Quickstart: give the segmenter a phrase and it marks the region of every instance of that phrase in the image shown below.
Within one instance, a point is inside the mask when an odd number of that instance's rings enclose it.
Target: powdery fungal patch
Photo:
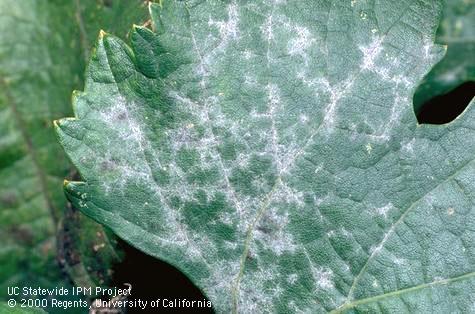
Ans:
[[[299,26],[295,26],[295,31],[297,36],[289,41],[288,47],[288,51],[290,55],[295,55],[306,56],[307,51],[315,41],[315,39],[307,28]]]
[[[212,27],[216,27],[218,30],[221,38],[221,42],[220,47],[222,49],[228,45],[230,41],[238,39],[239,35],[239,31],[238,24],[239,22],[238,7],[236,3],[233,3],[228,6],[228,17],[227,21],[215,21],[210,18],[207,24]]]
[[[363,54],[363,58],[362,62],[361,67],[364,70],[370,70],[374,68],[376,59],[378,58],[383,49],[382,43],[383,39],[382,37],[375,37],[371,43],[367,46],[360,46],[359,48],[360,50]]]
[[[394,207],[392,203],[389,203],[381,207],[378,207],[374,209],[374,213],[379,216],[381,216],[385,218],[387,218],[389,212],[394,209]]]

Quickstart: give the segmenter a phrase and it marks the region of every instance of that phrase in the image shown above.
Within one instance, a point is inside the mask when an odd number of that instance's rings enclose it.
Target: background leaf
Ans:
[[[88,51],[100,27],[112,30],[124,37],[129,23],[143,21],[145,11],[143,1],[115,1],[35,0],[15,1],[5,0],[0,2],[0,234],[2,241],[0,252],[0,298],[6,298],[7,286],[40,286],[44,288],[66,284],[67,280],[60,270],[56,260],[57,251],[55,241],[57,225],[62,219],[66,203],[62,189],[63,178],[72,174],[72,168],[56,140],[51,121],[55,118],[70,114],[70,90],[83,86],[83,74]],[[104,232],[98,225],[91,226],[92,222],[85,222],[84,234],[85,240],[77,239],[77,243],[70,244],[80,252],[90,254],[93,244],[86,250],[83,246],[94,241],[97,232]],[[110,265],[104,263],[105,270]]]
[[[446,93],[464,83],[469,82],[475,83],[475,1],[471,0],[448,0],[444,2],[444,7],[440,25],[437,32],[436,42],[447,45],[447,52],[445,56],[429,73],[424,79],[414,96],[414,103],[416,112],[418,112],[423,104],[432,98],[439,95]],[[454,104],[447,104],[447,106],[454,106]]]

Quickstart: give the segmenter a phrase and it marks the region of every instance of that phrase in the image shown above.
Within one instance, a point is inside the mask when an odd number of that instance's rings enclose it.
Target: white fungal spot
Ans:
[[[274,37],[273,30],[272,25],[273,27],[273,15],[271,15],[267,17],[265,24],[261,26],[261,30],[264,38],[267,42],[270,42]]]
[[[316,174],[322,170],[323,168],[323,164],[321,164],[317,166],[314,172]]]
[[[250,50],[245,50],[243,53],[243,55],[246,60],[250,60],[252,58],[253,54]]]
[[[396,257],[395,256],[392,260],[394,264],[400,266],[406,263],[406,260],[402,258]]]
[[[313,276],[318,286],[323,289],[330,289],[334,287],[333,278],[333,273],[331,269],[325,268],[314,268],[316,269],[312,269]]]
[[[432,38],[426,37],[424,39],[424,44],[422,47],[422,48],[424,55],[424,59],[429,60],[431,60],[433,57],[432,50],[434,46],[431,39]]]
[[[234,2],[228,6],[228,20],[224,22],[225,21],[215,21],[211,18],[208,22],[208,25],[211,26],[216,27],[218,30],[223,43],[228,44],[229,40],[233,40],[237,39],[239,34],[238,23],[239,19],[238,18],[238,13],[237,6]]]
[[[394,207],[392,203],[389,203],[381,207],[375,208],[374,211],[377,215],[382,216],[385,218],[387,218],[388,214]]]
[[[377,57],[379,56],[383,49],[383,47],[382,43],[383,39],[381,37],[377,37],[368,45],[370,46],[360,46],[359,48],[360,50],[363,54],[363,61],[361,67],[361,69],[365,70],[369,70],[374,68],[374,61],[375,63]]]
[[[414,137],[411,141],[407,142],[402,145],[402,149],[403,153],[408,154],[410,155],[414,153],[414,149],[415,139]]]
[[[298,276],[298,275],[294,273],[295,274],[291,274],[287,276],[287,282],[293,285],[294,284],[297,282]]]
[[[307,28],[299,26],[296,26],[296,31],[297,37],[290,40],[289,43],[288,47],[288,51],[290,55],[298,55],[305,56],[306,54],[306,50],[315,42],[315,38],[313,38],[310,32]]]
[[[371,153],[373,149],[372,145],[370,144],[372,143],[367,143],[365,147],[368,154],[372,154]]]

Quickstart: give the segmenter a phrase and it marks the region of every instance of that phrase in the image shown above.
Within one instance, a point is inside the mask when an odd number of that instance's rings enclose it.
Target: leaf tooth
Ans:
[[[154,38],[156,34],[151,30],[148,28],[147,27],[135,24],[134,24],[132,28],[132,32],[135,33],[141,37],[148,41],[152,41]]]
[[[53,123],[57,136],[61,144],[65,146],[67,149],[71,148],[71,138],[79,140],[83,138],[85,131],[81,126],[79,122],[76,118],[70,118],[63,118],[58,120],[54,120]]]
[[[108,84],[111,83],[115,83],[115,79],[110,69],[108,60],[107,53],[104,46],[104,38],[110,36],[105,32],[101,30],[99,34],[98,38],[92,52],[86,71],[86,79],[85,90],[88,90],[98,83],[104,83]]]
[[[64,125],[72,121],[77,121],[77,118],[73,117],[67,117],[65,118],[57,119],[53,121],[54,126],[58,128],[63,128]]]
[[[135,64],[134,60],[135,58],[133,52],[122,40],[115,36],[107,34],[102,40],[110,70],[114,77],[116,83],[120,83],[132,75],[135,70]]]
[[[153,51],[159,46],[155,43],[156,39],[155,34],[147,28],[136,25],[135,24],[131,33],[131,45],[135,55],[137,59],[135,59],[138,70],[146,76],[150,78],[157,78],[159,72],[158,69],[158,62],[156,61],[160,52]]]

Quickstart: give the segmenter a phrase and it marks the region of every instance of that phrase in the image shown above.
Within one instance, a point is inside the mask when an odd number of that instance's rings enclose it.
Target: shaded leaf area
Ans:
[[[471,0],[445,0],[441,20],[437,33],[436,42],[447,45],[447,51],[444,57],[426,76],[416,91],[414,97],[414,106],[416,114],[422,113],[423,107],[435,104],[430,100],[439,95],[447,94],[465,83],[469,84],[475,82],[475,1]],[[455,99],[447,102],[444,106],[449,107],[446,111],[450,111],[455,107],[460,107],[468,104],[467,102],[461,103],[454,103]]]
[[[71,172],[72,167],[55,139],[51,121],[55,118],[70,114],[70,90],[82,87],[86,54],[100,27],[113,29],[117,34],[125,35],[126,31],[124,24],[143,21],[145,11],[142,1],[112,1],[110,7],[99,1],[28,0],[22,1],[0,1],[0,236],[2,240],[0,250],[0,298],[6,298],[6,286],[34,286],[51,287],[64,285],[69,281],[61,272],[56,259],[56,226],[62,219],[66,203],[62,189],[63,178]]]
[[[222,2],[165,0],[150,6],[154,32],[135,25],[130,36],[130,46],[111,34],[101,33],[87,68],[85,90],[73,96],[74,117],[55,122],[60,141],[85,181],[65,183],[67,196],[78,209],[106,226],[133,246],[178,268],[206,293],[218,313],[257,312],[351,313],[358,312],[432,313],[469,312],[473,309],[475,280],[474,142],[475,122],[472,105],[459,118],[445,126],[419,125],[414,114],[413,93],[423,78],[444,55],[444,48],[434,43],[441,7],[438,1],[319,2],[241,1]]]

